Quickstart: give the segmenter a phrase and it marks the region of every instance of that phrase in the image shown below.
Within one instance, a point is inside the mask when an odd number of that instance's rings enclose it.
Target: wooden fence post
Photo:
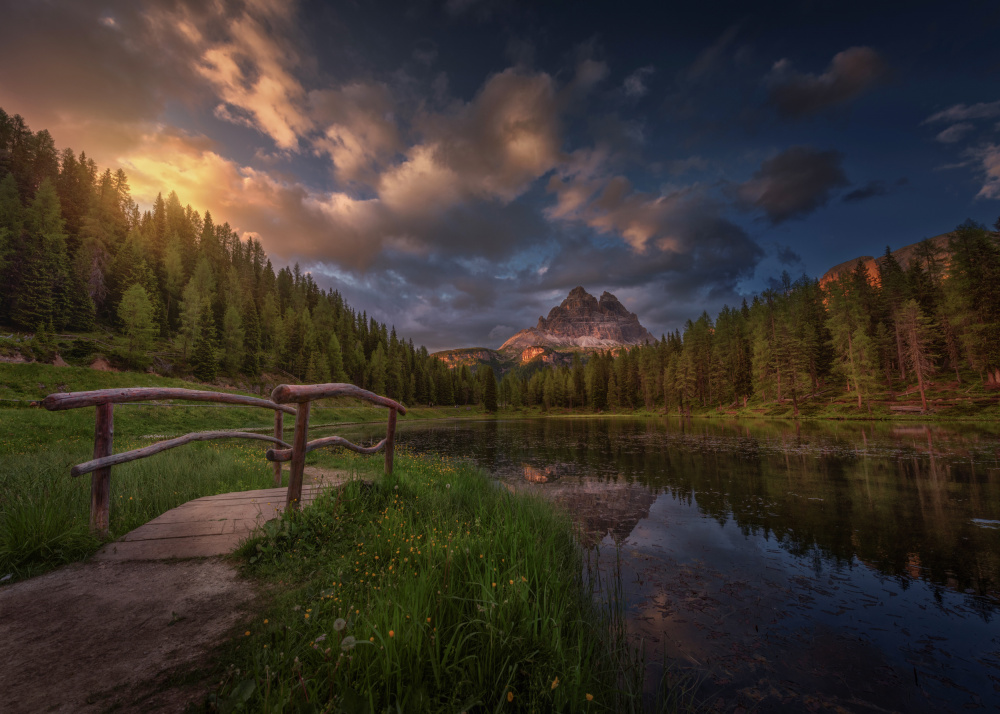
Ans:
[[[302,482],[308,437],[308,427],[311,402],[307,401],[298,403],[295,424],[295,430],[293,440],[288,490],[286,500],[286,509],[297,509],[301,507]]]
[[[90,528],[102,538],[107,536],[109,531],[110,491],[110,484],[111,466],[96,470],[92,476],[90,522]],[[109,456],[113,453],[113,434],[114,430],[113,417],[114,404],[110,403],[96,404],[94,451],[94,459]]]
[[[389,408],[389,413],[386,440],[385,443],[385,473],[390,476],[393,471],[394,443],[394,437],[397,413],[395,408]]]
[[[274,437],[282,441],[284,440],[283,433],[283,412],[275,409]],[[277,461],[273,463],[274,479],[274,486],[281,486],[282,476],[282,467],[281,463]]]

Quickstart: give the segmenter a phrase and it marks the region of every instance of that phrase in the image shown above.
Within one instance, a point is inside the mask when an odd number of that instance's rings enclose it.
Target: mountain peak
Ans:
[[[640,323],[636,315],[632,313],[611,293],[604,291],[599,300],[590,294],[581,285],[572,289],[560,305],[552,308],[547,317],[540,317],[537,326],[520,331],[504,343],[500,349],[506,351],[522,350],[533,347],[600,349],[625,345],[634,345],[655,339]]]

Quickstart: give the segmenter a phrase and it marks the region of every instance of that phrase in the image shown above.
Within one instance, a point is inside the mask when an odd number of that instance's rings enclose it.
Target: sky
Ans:
[[[947,232],[968,217],[992,226],[1000,209],[1000,2],[765,2],[629,3],[463,0],[388,2],[0,0],[0,107],[105,167],[126,169],[134,198],[147,209],[161,190],[261,241],[277,267],[299,263],[321,287],[339,290],[352,306],[396,327],[399,334],[433,350],[472,346],[497,347],[517,330],[530,327],[579,284],[595,295],[612,291],[656,336],[761,291],[783,272],[818,277],[835,264]]]

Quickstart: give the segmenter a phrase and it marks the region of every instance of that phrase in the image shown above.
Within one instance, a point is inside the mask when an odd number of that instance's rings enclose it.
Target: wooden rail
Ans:
[[[204,432],[191,433],[130,451],[94,459],[71,468],[71,475],[75,477],[113,466],[144,458],[180,446],[197,441],[205,441],[217,439],[237,438],[261,440],[279,444],[288,447],[286,443],[274,437],[247,432],[229,431],[210,431]]]
[[[385,447],[387,440],[383,439],[376,445],[369,447],[363,447],[352,443],[340,436],[332,436],[311,441],[306,444],[306,454],[316,449],[333,446],[340,446],[361,454],[373,454],[379,452]],[[274,462],[284,462],[292,460],[293,448],[269,449],[266,453],[267,460]]]
[[[298,403],[292,450],[268,450],[267,458],[277,463],[290,459],[289,484],[286,499],[286,508],[298,508],[301,499],[302,481],[306,454],[310,451],[327,446],[341,446],[359,453],[373,453],[385,449],[385,474],[391,474],[393,469],[394,441],[397,413],[405,414],[407,408],[395,401],[347,383],[328,383],[312,385],[279,385],[272,391],[271,398],[275,404]],[[340,437],[329,437],[307,442],[311,401],[332,397],[348,397],[363,400],[389,409],[386,438],[373,447],[360,447]]]
[[[192,442],[228,438],[244,438],[271,442],[285,448],[268,450],[267,457],[274,465],[275,486],[281,485],[281,462],[292,461],[285,507],[298,508],[300,503],[305,455],[314,449],[332,446],[341,446],[360,453],[369,454],[385,449],[385,473],[392,473],[394,437],[397,413],[406,414],[405,407],[394,401],[350,384],[333,383],[317,385],[280,385],[273,391],[271,400],[225,393],[175,388],[122,388],[51,394],[42,401],[42,406],[52,411],[94,406],[96,410],[93,460],[72,467],[73,477],[92,472],[90,528],[103,537],[109,532],[111,467],[143,458]],[[269,436],[247,432],[213,431],[192,433],[119,454],[113,454],[114,404],[149,401],[174,400],[212,402],[270,409],[274,411],[274,436]],[[338,396],[355,398],[389,408],[387,437],[373,447],[361,447],[337,436],[307,442],[310,406],[313,400]],[[292,446],[284,441],[283,417],[285,413],[295,415],[295,431]],[[297,407],[286,405],[293,402]]]
[[[42,401],[42,406],[51,411],[109,404],[161,400],[204,401],[267,408],[295,415],[295,408],[277,404],[269,400],[227,393],[193,390],[181,388],[118,388],[76,392],[51,394]]]

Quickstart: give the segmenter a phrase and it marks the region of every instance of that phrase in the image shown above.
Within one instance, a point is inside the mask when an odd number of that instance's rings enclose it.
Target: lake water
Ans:
[[[700,692],[716,710],[795,711],[958,711],[1000,708],[1000,428],[953,425],[816,424],[723,422],[673,419],[578,418],[400,423],[397,442],[412,450],[470,459],[513,488],[538,492],[569,509],[583,530],[585,544],[599,546],[603,564],[613,562],[615,546],[620,546],[631,633],[645,642],[653,678],[664,663],[705,678]],[[359,429],[353,438],[373,437],[379,430]]]

